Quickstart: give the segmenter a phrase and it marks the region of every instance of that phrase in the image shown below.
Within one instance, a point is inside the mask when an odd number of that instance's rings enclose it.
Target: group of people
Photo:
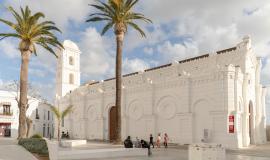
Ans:
[[[160,133],[159,133],[156,140],[156,144],[157,148],[160,148],[162,142],[162,138]],[[167,133],[165,133],[163,139],[163,144],[166,149],[168,146],[168,144],[169,138]],[[150,135],[150,142],[149,140],[150,146],[151,144],[154,149],[155,144],[154,143],[154,139],[151,133]]]
[[[131,137],[129,136],[125,139],[124,144],[125,148],[134,148],[132,147],[139,148],[148,148],[148,155],[151,155],[151,149],[150,149],[152,145],[152,148],[154,148],[156,144],[157,148],[160,148],[162,141],[161,134],[159,133],[157,137],[156,142],[154,142],[154,138],[152,134],[150,134],[149,143],[146,141],[142,139],[140,140],[137,136],[135,142],[132,142]],[[168,142],[169,140],[168,135],[169,134],[165,133],[163,139],[163,143],[165,148],[169,147],[168,146]]]
[[[69,139],[70,138],[69,135],[68,130],[66,134],[63,130],[62,132],[61,136],[62,140],[64,138]]]

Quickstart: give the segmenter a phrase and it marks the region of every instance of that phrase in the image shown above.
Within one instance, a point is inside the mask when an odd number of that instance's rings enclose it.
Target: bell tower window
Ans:
[[[69,59],[69,65],[74,65],[74,60],[72,56],[70,56]]]
[[[69,74],[69,82],[70,84],[74,84],[74,75],[73,74]]]

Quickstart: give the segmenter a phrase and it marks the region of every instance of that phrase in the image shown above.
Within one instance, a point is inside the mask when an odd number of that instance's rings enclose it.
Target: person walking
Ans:
[[[150,134],[150,138],[149,145],[151,146],[152,144],[152,148],[154,148],[154,144],[153,140],[154,142],[152,134]]]
[[[145,140],[141,139],[141,142],[142,148],[147,148],[148,150],[148,156],[151,156],[152,154],[150,144],[148,144]]]
[[[168,148],[168,141],[169,139],[167,133],[165,133],[164,136],[164,147],[167,148]]]
[[[160,148],[161,138],[161,134],[159,132],[157,139],[157,143],[156,141],[157,148]]]

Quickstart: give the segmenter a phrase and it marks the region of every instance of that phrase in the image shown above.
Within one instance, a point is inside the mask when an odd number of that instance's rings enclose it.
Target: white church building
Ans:
[[[170,143],[187,144],[202,142],[216,143],[220,143],[229,148],[237,148],[246,147],[252,144],[261,144],[266,142],[266,135],[265,98],[266,90],[260,83],[261,59],[254,54],[251,45],[251,41],[249,37],[245,37],[240,43],[231,48],[172,63],[138,72],[128,74],[123,76],[122,111],[122,137],[123,141],[128,135],[133,138],[137,137],[149,140],[149,135],[152,134],[156,137],[158,133],[169,135]],[[76,44],[68,40],[64,42],[65,50],[60,50],[57,68],[57,89],[56,91],[57,103],[62,109],[70,105],[74,105],[74,112],[64,119],[63,130],[68,131],[71,137],[76,139],[103,140],[114,140],[115,136],[115,78],[109,79],[99,82],[92,82],[84,85],[80,85],[80,52]]]

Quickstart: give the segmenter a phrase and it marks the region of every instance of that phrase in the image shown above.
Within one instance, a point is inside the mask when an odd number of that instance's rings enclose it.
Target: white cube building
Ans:
[[[19,116],[19,112],[18,103],[16,99],[17,96],[18,98],[18,93],[16,92],[0,90],[0,137],[8,137],[17,138],[18,136]],[[28,103],[29,105],[26,115],[28,117],[32,120],[32,124],[29,131],[29,136],[32,136],[34,134],[40,134],[41,136],[48,137],[54,134],[54,124],[53,113],[52,113],[49,105],[42,103],[39,99],[28,97],[29,101]]]
[[[249,37],[245,37],[242,42],[231,48],[219,51],[212,54],[207,54],[173,63],[149,69],[139,72],[123,75],[122,114],[122,137],[123,141],[127,136],[142,138],[148,140],[150,133],[154,135],[168,133],[171,143],[188,144],[202,142],[217,143],[222,144],[228,148],[235,148],[246,147],[252,144],[260,144],[266,142],[266,136],[265,125],[266,121],[265,112],[265,98],[266,90],[260,83],[261,60],[256,56],[251,47],[251,41]],[[74,111],[64,121],[64,131],[68,131],[72,138],[84,139],[115,140],[115,79],[113,78],[100,82],[90,83],[80,86],[79,81],[80,74],[79,65],[79,60],[80,52],[76,44],[70,41],[65,41],[63,45],[67,48],[61,51],[60,57],[58,61],[57,76],[57,97],[61,97],[57,102],[62,109],[70,105],[75,107]]]

